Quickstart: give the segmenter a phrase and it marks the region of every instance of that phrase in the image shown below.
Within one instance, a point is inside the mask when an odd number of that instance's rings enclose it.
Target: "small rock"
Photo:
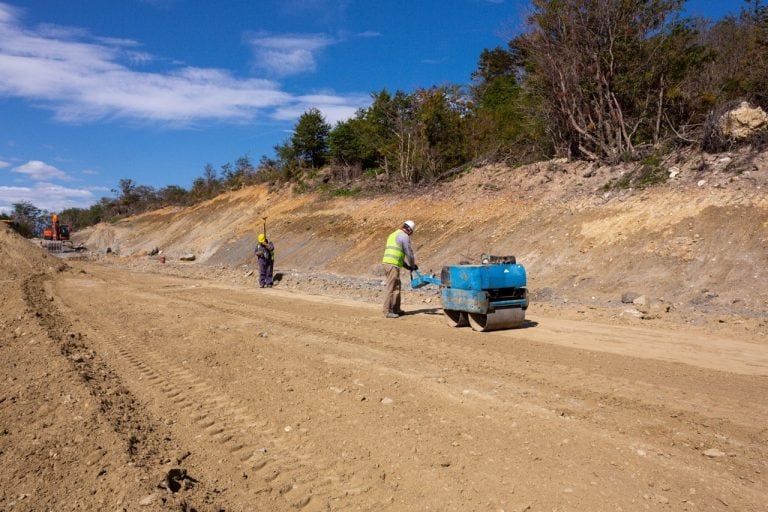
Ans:
[[[388,397],[384,397],[381,401],[382,404],[384,405],[388,405],[393,403],[393,401],[392,399]]]
[[[725,453],[718,450],[714,448],[707,450],[703,452],[703,455],[712,458],[722,457],[726,455]]]
[[[700,187],[704,186],[706,184],[706,180],[702,179],[697,182],[697,186]]]
[[[634,303],[632,302],[640,296],[641,295],[634,292],[626,292],[622,295],[621,300],[621,302],[627,304]]]
[[[148,506],[152,504],[156,498],[157,494],[152,494],[145,497],[139,501],[139,505],[142,506]]]

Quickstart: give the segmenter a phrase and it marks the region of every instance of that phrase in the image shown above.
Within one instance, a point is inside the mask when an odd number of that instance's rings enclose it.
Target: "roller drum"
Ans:
[[[474,313],[468,313],[469,324],[473,330],[483,332],[494,330],[504,329],[523,326],[525,318],[525,311],[521,308],[508,308],[494,311],[493,313],[484,314]]]
[[[464,311],[460,311],[447,309],[444,312],[444,316],[447,324],[451,327],[464,327],[469,325],[468,317],[468,313]]]

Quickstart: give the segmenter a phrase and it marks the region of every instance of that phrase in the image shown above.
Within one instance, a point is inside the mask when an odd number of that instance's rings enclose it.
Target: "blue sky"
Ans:
[[[312,107],[319,108],[332,125],[368,105],[371,92],[383,89],[407,91],[447,83],[468,84],[481,50],[505,44],[523,26],[528,0],[0,0],[0,210],[10,210],[11,204],[25,200],[51,212],[74,206],[87,207],[112,192],[123,177],[158,188],[173,184],[188,188],[208,162],[217,168],[246,154],[256,164],[262,155],[274,156],[273,146],[286,140],[299,115]],[[715,19],[743,5],[735,0],[688,0],[688,12]]]

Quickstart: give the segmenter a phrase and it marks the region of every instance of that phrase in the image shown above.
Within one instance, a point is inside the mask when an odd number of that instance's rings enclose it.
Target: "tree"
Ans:
[[[739,15],[723,18],[702,33],[699,43],[712,53],[712,58],[708,60],[699,72],[692,76],[684,92],[694,100],[700,100],[705,114],[717,104],[721,104],[740,99],[750,99],[762,106],[768,108],[768,7],[758,0],[747,0]]]
[[[319,110],[315,108],[312,108],[301,115],[294,129],[291,141],[295,155],[299,160],[313,168],[321,167],[326,161],[328,153],[328,141],[331,128]]]
[[[200,202],[210,198],[209,191],[205,178],[201,177],[198,177],[193,180],[191,189],[189,193],[191,198],[193,202]]]
[[[364,142],[361,135],[363,121],[359,119],[351,119],[341,122],[339,122],[329,134],[329,153],[335,163],[342,165],[349,165],[362,164],[364,160]]]
[[[222,185],[227,188],[232,188],[232,184],[234,180],[234,171],[231,163],[227,162],[221,166],[221,171],[220,173]],[[203,181],[206,182],[205,178]]]
[[[290,180],[295,174],[300,165],[300,161],[296,149],[289,139],[281,144],[274,146],[274,148],[277,158],[276,162],[277,166],[280,171],[280,178],[286,181]]]
[[[675,29],[681,25],[673,18],[681,9],[683,0],[533,0],[533,13],[529,19],[530,30],[521,41],[531,75],[529,84],[537,88],[549,107],[549,129],[560,152],[567,152],[592,159],[616,160],[635,153],[636,139],[643,141],[642,133],[659,133],[659,111],[663,116],[665,98],[677,65],[688,62],[686,52],[695,50],[684,43],[691,38],[684,31]],[[679,54],[669,59],[673,46]],[[672,44],[669,39],[680,38]]]
[[[210,163],[207,163],[204,168],[203,175],[202,177],[205,183],[205,190],[208,198],[212,197],[217,194],[220,190],[220,183],[217,177],[217,172]]]
[[[157,192],[157,198],[160,206],[181,206],[187,204],[190,194],[186,189],[176,185],[169,185],[162,188]],[[208,187],[208,183],[206,183],[206,187]]]
[[[545,115],[541,115],[543,108],[540,95],[532,94],[532,89],[521,82],[521,77],[525,77],[527,72],[524,39],[516,38],[509,42],[508,49],[498,48],[482,51],[477,68],[472,74],[473,83],[470,89],[472,101],[471,114],[466,126],[467,153],[470,158],[487,157],[503,160],[524,161],[550,156],[550,150],[546,143]]]
[[[119,179],[119,186],[120,198],[124,203],[129,204],[136,200],[136,196],[135,191],[137,184],[131,179]]]
[[[256,169],[256,180],[262,182],[273,180],[277,178],[280,169],[279,164],[276,160],[270,158],[266,155],[262,155]]]
[[[465,125],[468,113],[468,104],[462,90],[457,86],[445,86],[417,90],[413,96],[417,127],[415,145],[415,159],[414,166],[417,174],[413,178],[416,182],[421,178],[435,178],[444,170],[459,165],[467,160],[465,130]]]
[[[235,174],[238,180],[239,188],[254,183],[255,181],[256,170],[251,161],[249,156],[243,155],[236,160],[235,165]]]
[[[499,47],[492,50],[484,49],[480,55],[477,68],[471,75],[474,85],[471,90],[473,98],[477,104],[491,106],[499,102],[498,94],[488,90],[495,85],[504,84],[503,89],[517,84],[516,77],[519,63],[512,52]]]
[[[50,224],[47,211],[39,209],[35,205],[28,201],[23,201],[12,204],[13,209],[11,216],[16,224],[18,233],[25,237],[30,238],[34,236]]]
[[[385,89],[372,95],[373,102],[365,114],[364,118],[369,125],[369,136],[375,140],[382,166],[388,175],[394,169],[403,180],[409,182],[415,181],[417,177],[414,165],[414,157],[416,149],[416,118],[413,99],[410,95],[398,90],[393,96]]]

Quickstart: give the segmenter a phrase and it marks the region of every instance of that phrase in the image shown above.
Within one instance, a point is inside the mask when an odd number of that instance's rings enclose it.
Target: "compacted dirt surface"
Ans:
[[[592,257],[609,235],[584,226],[610,225],[607,211],[590,204],[569,214],[554,210],[546,232],[528,231],[526,244],[553,238],[548,258],[528,266],[533,300],[522,328],[484,333],[446,326],[435,288],[404,292],[404,317],[386,320],[381,313],[381,278],[374,269],[380,244],[346,233],[353,243],[311,233],[311,251],[296,241],[317,214],[300,197],[290,220],[276,221],[279,279],[273,289],[259,289],[250,255],[251,243],[227,241],[191,264],[172,257],[187,248],[178,242],[164,242],[167,263],[125,247],[157,244],[140,240],[150,229],[145,218],[135,227],[100,228],[123,254],[105,253],[98,243],[86,257],[61,259],[0,226],[0,511],[119,510],[242,511],[426,510],[443,511],[765,511],[768,500],[768,350],[764,254],[768,217],[761,187],[700,192],[696,183],[692,191],[664,191],[629,201],[610,217],[614,222],[669,200],[669,194],[690,194],[686,208],[670,205],[658,222],[668,235],[626,222],[607,250],[618,256],[621,241],[631,246],[625,260],[663,258],[677,270],[645,289],[639,276],[609,287],[597,278],[581,280],[565,257],[572,250],[588,261],[591,273],[621,276],[621,269],[610,269],[608,252]],[[725,275],[723,286],[691,285],[686,265],[709,266],[710,283]],[[422,209],[420,224],[459,222],[437,208],[430,219]],[[360,216],[337,222],[363,225],[374,217],[357,202]],[[678,223],[706,242],[679,242]],[[624,271],[653,280],[654,272],[626,265]],[[716,241],[739,246],[730,255],[718,252]],[[426,260],[440,261],[441,250],[422,248]],[[726,213],[711,221],[713,204]],[[438,248],[440,237],[422,235]],[[657,243],[651,257],[641,248]],[[669,221],[677,207],[687,213]],[[724,195],[739,203],[729,210]],[[385,224],[371,229],[386,234]]]

